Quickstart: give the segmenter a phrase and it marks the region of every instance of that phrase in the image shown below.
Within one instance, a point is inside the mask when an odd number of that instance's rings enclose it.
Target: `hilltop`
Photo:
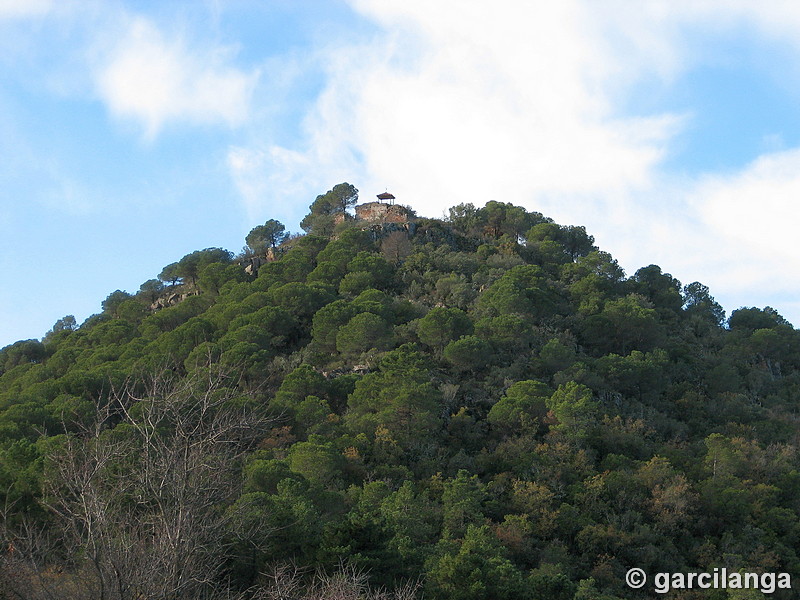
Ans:
[[[0,536],[0,598],[262,598],[281,585],[308,590],[314,569],[348,568],[317,586],[346,582],[343,598],[384,586],[397,598],[599,600],[644,597],[625,586],[624,575],[633,566],[650,573],[701,570],[800,572],[800,476],[797,471],[800,334],[772,308],[740,308],[728,317],[702,282],[683,284],[654,264],[627,275],[582,226],[560,225],[546,216],[508,203],[459,204],[443,219],[419,218],[411,207],[384,201],[360,203],[354,186],[341,183],[313,201],[297,235],[272,218],[251,231],[241,254],[210,247],[175,260],[133,294],[117,290],[81,325],[66,316],[41,340],[24,340],[0,350]],[[333,598],[331,587],[308,592],[308,597]]]

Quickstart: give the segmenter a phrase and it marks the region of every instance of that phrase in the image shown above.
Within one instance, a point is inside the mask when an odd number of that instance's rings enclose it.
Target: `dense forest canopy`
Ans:
[[[800,489],[798,419],[800,408],[800,334],[772,308],[740,308],[728,317],[703,283],[683,284],[654,264],[627,275],[582,227],[560,225],[541,214],[502,202],[454,206],[444,220],[409,217],[406,222],[363,221],[352,215],[359,191],[346,182],[315,198],[302,225],[306,235],[291,235],[274,218],[252,229],[239,256],[218,247],[198,250],[168,265],[135,293],[114,290],[83,325],[67,315],[41,340],[22,340],[0,351],[0,598],[429,598],[435,600],[608,600],[651,597],[625,585],[624,575],[633,566],[650,573],[704,571],[800,572]],[[762,598],[761,591],[676,592],[673,598]],[[774,598],[793,598],[791,591],[776,590]]]

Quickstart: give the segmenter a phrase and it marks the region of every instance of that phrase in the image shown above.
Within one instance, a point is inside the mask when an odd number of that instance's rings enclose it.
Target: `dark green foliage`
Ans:
[[[268,293],[272,303],[287,310],[301,321],[310,321],[316,312],[334,299],[333,293],[325,286],[318,284],[308,284],[293,282],[270,289]]]
[[[274,219],[269,219],[264,225],[260,225],[253,228],[246,237],[246,244],[255,254],[264,254],[268,248],[274,249],[286,240],[289,234],[285,233],[285,225]]]
[[[732,312],[731,316],[728,322],[729,327],[734,330],[746,330],[767,329],[790,324],[776,311],[770,307],[766,307],[762,310],[757,308],[741,308]]]
[[[587,345],[595,346],[600,352],[615,352],[625,355],[632,350],[648,350],[654,347],[663,334],[663,328],[659,321],[658,313],[651,303],[638,294],[630,294],[622,298],[607,301],[599,314],[589,317],[585,322],[585,334]]]
[[[463,371],[468,371],[470,370],[479,371],[487,366],[492,360],[490,345],[482,339],[476,336],[470,335],[466,335],[461,337],[457,340],[451,342],[444,348],[443,355],[446,360],[457,369]]]
[[[164,267],[158,276],[158,279],[164,282],[168,282],[174,286],[182,276],[179,273],[178,263],[176,262],[168,265]]]
[[[321,308],[314,314],[312,326],[312,333],[314,340],[319,346],[322,351],[332,352],[336,350],[336,342],[339,329],[358,313],[358,309],[353,303],[342,300],[337,300]]]
[[[721,325],[725,319],[725,312],[709,293],[709,288],[698,282],[694,282],[684,287],[683,291],[684,297],[684,308],[687,314],[695,316],[700,319],[706,320],[717,326]]]
[[[278,391],[272,404],[273,408],[279,411],[287,411],[291,414],[301,402],[311,395],[322,397],[326,396],[328,385],[324,377],[311,367],[307,365],[301,365],[287,375]]]
[[[348,296],[353,297],[368,289],[374,288],[377,284],[376,279],[370,272],[365,271],[349,272],[343,277],[339,286],[339,293],[344,296]]]
[[[527,596],[524,576],[505,555],[504,550],[487,525],[480,526],[470,525],[463,540],[449,544],[440,543],[442,554],[433,560],[429,561],[427,586],[433,597],[457,600],[513,600]]]
[[[480,218],[478,215],[478,210],[472,203],[467,203],[458,205],[449,209],[449,217],[448,221],[458,230],[464,234],[469,234],[474,233],[480,222]]]
[[[201,296],[190,296],[185,300],[174,306],[163,309],[148,316],[143,324],[143,330],[151,329],[163,332],[171,330],[183,323],[191,317],[199,315],[209,308],[211,303],[207,297]]]
[[[552,414],[554,421],[553,429],[564,433],[567,437],[577,440],[584,440],[591,432],[592,428],[596,427],[600,408],[598,402],[593,398],[591,390],[584,385],[574,382],[570,382],[560,386],[546,403],[547,407]]]
[[[421,341],[440,353],[448,343],[472,332],[473,328],[471,320],[462,310],[455,308],[446,308],[438,307],[433,309],[417,323],[417,332]]]
[[[633,280],[635,292],[641,295],[651,302],[655,309],[669,318],[670,313],[678,313],[684,303],[681,293],[680,282],[667,273],[663,273],[658,265],[651,265],[640,269],[634,274]]]
[[[157,279],[151,279],[140,285],[138,295],[142,296],[148,303],[154,303],[164,288],[163,282]]]
[[[393,589],[407,580],[422,580],[426,599],[616,600],[633,597],[622,578],[635,565],[651,573],[743,569],[800,573],[800,483],[796,418],[800,410],[800,334],[772,308],[740,308],[727,319],[707,287],[697,282],[685,286],[653,264],[627,277],[612,256],[599,250],[583,227],[560,225],[538,213],[501,202],[453,207],[448,220],[418,219],[406,230],[390,232],[362,224],[349,214],[358,190],[342,183],[316,199],[302,225],[313,234],[289,238],[276,220],[254,228],[247,239],[250,250],[271,258],[252,276],[219,247],[191,252],[142,285],[136,295],[116,290],[103,303],[103,312],[78,325],[70,316],[58,321],[42,342],[26,339],[0,350],[0,597],[102,597],[97,581],[114,580],[114,568],[150,565],[137,590],[105,591],[105,597],[271,597],[257,575],[292,560],[302,572],[336,568],[342,561],[366,571],[371,584]],[[186,594],[145,592],[153,582],[176,581],[152,560],[166,555],[195,574]],[[193,525],[179,534],[182,543],[155,547],[179,507]],[[202,558],[204,569],[176,554],[206,524],[214,528],[189,555]],[[114,517],[89,523],[66,509]],[[252,418],[269,420],[253,432]],[[776,600],[793,598],[778,590]]]
[[[197,281],[200,288],[204,292],[216,295],[220,293],[226,284],[247,281],[247,276],[239,265],[214,262],[202,267],[199,272]]]
[[[229,251],[219,248],[208,248],[206,249],[193,252],[183,257],[177,264],[174,274],[185,282],[189,282],[193,285],[197,284],[197,279],[200,273],[205,267],[214,263],[219,263],[226,264],[232,261],[233,255]]]
[[[528,431],[535,433],[543,427],[547,416],[548,402],[553,392],[542,382],[530,380],[516,382],[507,390],[505,394],[491,409],[487,416],[487,420],[490,424],[506,434]]]
[[[336,349],[347,358],[356,358],[366,351],[373,349],[380,351],[387,350],[393,345],[394,338],[390,324],[378,315],[366,312],[355,316],[345,325],[340,328],[336,337]]]
[[[38,363],[46,357],[47,353],[45,346],[37,340],[26,340],[16,342],[0,350],[0,372],[6,372],[20,365],[31,363]]]
[[[521,236],[534,225],[545,220],[540,213],[528,213],[524,208],[505,203],[490,200],[484,207],[478,210],[477,215],[479,222],[482,226],[484,235],[499,239],[503,235],[509,235],[515,239]]]
[[[508,271],[487,290],[480,298],[480,306],[488,315],[495,316],[507,314],[515,314],[533,320],[538,320],[553,314],[558,304],[558,298],[551,285],[547,280],[543,271],[538,267],[530,265],[521,265],[514,267]]]
[[[343,469],[345,465],[345,458],[332,442],[323,443],[309,441],[295,443],[289,452],[288,463],[291,471],[300,475],[305,479],[313,484],[338,486],[341,479]]]
[[[67,336],[70,333],[76,330],[78,326],[75,317],[72,315],[67,315],[54,323],[52,330],[48,331],[43,340],[44,343],[52,344],[56,343]]]
[[[344,216],[347,209],[354,205],[358,199],[358,190],[350,184],[342,183],[335,186],[325,194],[319,195],[309,207],[310,213],[301,222],[301,226],[305,231],[317,235],[328,236],[332,234],[336,223],[335,218],[339,215]]]
[[[560,240],[564,245],[567,252],[574,262],[579,257],[586,256],[597,249],[594,245],[594,237],[588,234],[583,226],[569,226],[561,228]]]
[[[393,281],[393,270],[384,257],[373,253],[362,251],[347,263],[347,273],[341,280],[339,290],[341,294],[355,296],[368,289],[387,289]]]
[[[512,355],[527,350],[532,340],[531,330],[527,326],[524,318],[518,315],[508,314],[504,314],[494,317],[486,317],[478,321],[475,325],[476,334],[490,343],[496,352],[506,355]]]
[[[112,316],[118,316],[118,310],[123,303],[132,296],[126,292],[120,290],[116,290],[110,294],[102,303],[102,308],[104,312],[109,314]]]
[[[367,375],[357,383],[348,400],[347,424],[354,433],[362,433],[371,438],[378,437],[405,448],[414,441],[435,434],[438,427],[441,403],[441,395],[430,382],[427,362],[423,354],[411,346],[406,345],[387,354],[380,363],[378,371]]]

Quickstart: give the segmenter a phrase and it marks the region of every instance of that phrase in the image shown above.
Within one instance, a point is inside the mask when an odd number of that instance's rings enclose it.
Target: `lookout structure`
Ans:
[[[387,201],[390,205],[394,205],[395,196],[390,193],[386,191],[377,195],[379,202]]]

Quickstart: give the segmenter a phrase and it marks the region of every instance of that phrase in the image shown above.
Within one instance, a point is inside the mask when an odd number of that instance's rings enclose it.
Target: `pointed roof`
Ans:
[[[387,191],[377,195],[377,198],[382,201],[385,200],[394,200],[395,198],[396,197]]]

